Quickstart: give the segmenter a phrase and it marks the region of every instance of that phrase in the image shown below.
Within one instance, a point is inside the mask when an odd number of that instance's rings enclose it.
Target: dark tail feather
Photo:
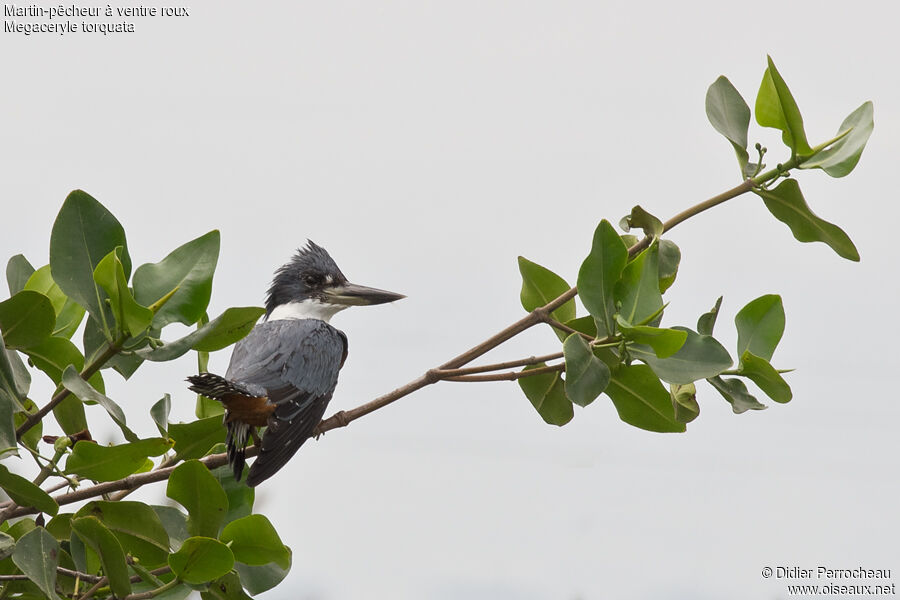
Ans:
[[[251,426],[238,421],[226,422],[227,431],[225,443],[228,461],[232,469],[236,481],[241,481],[243,471],[245,464],[245,457],[246,447],[248,443]]]
[[[211,373],[206,372],[190,376],[186,380],[192,384],[188,388],[197,393],[212,399],[222,400],[228,395],[237,394],[247,396],[254,395],[241,386],[230,381],[224,377]]]
[[[245,464],[245,454],[250,435],[251,426],[239,421],[229,421],[226,410],[225,421],[227,432],[225,441],[228,461],[232,469],[236,480],[240,482]],[[246,396],[253,395],[241,386],[234,383],[221,376],[210,373],[202,373],[186,378],[190,383],[189,389],[199,394],[212,399],[223,401],[227,396],[237,394]]]

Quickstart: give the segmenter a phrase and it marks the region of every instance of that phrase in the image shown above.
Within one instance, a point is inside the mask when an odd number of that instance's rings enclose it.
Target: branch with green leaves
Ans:
[[[675,281],[681,256],[676,244],[661,237],[682,222],[716,206],[750,192],[759,196],[770,213],[789,227],[797,241],[827,243],[841,258],[860,260],[854,244],[841,229],[817,216],[807,204],[791,171],[818,168],[833,177],[844,177],[855,168],[874,127],[872,102],[865,102],[842,122],[835,137],[810,147],[796,102],[770,57],[756,100],[757,124],[778,129],[790,155],[768,171],[762,161],[768,149],[756,144],[760,160],[751,163],[747,145],[752,111],[728,79],[720,76],[707,91],[706,109],[711,125],[732,144],[743,181],[731,189],[695,205],[663,222],[637,205],[620,223],[626,234],[619,235],[608,221],[599,223],[589,252],[578,273],[577,288],[544,267],[521,257],[518,263],[523,280],[521,300],[529,314],[480,344],[404,386],[359,407],[336,414],[319,424],[319,433],[343,426],[443,378],[440,374],[460,368],[518,334],[540,323],[563,323],[563,364],[549,367],[537,360],[519,374],[474,378],[473,372],[453,372],[456,381],[515,380],[546,422],[562,426],[574,417],[573,403],[584,407],[606,392],[626,423],[652,431],[678,432],[699,415],[695,382],[705,380],[730,403],[735,413],[766,407],[749,392],[745,379],[778,403],[788,402],[793,397],[787,383],[769,362],[783,333],[785,317],[780,296],[767,294],[747,304],[736,316],[738,369],[728,351],[712,335],[722,298],[698,320],[695,330],[684,326],[660,327],[665,307],[662,296]],[[579,296],[589,315],[577,317],[574,297]],[[634,228],[644,231],[640,239],[626,233]]]
[[[0,464],[0,488],[11,498],[0,506],[0,597],[149,598],[174,590],[200,589],[202,598],[245,598],[278,585],[290,568],[291,554],[265,516],[253,514],[254,490],[236,481],[226,465],[221,404],[197,396],[195,422],[170,423],[170,395],[166,394],[148,410],[160,435],[142,439],[127,425],[125,411],[106,393],[103,373],[111,368],[127,379],[146,362],[170,361],[195,351],[198,370],[206,370],[210,353],[228,347],[248,333],[264,311],[256,307],[230,308],[212,320],[206,315],[219,251],[219,233],[214,230],[182,245],[159,261],[133,269],[124,228],[105,207],[82,190],[67,196],[52,229],[48,264],[36,269],[20,254],[9,261],[6,274],[11,297],[0,304],[0,329],[5,347],[0,354],[0,459],[8,460],[24,448],[38,462],[39,472],[31,481]],[[760,392],[780,404],[792,400],[791,388],[771,361],[784,332],[785,314],[780,296],[765,293],[736,312],[736,358],[713,336],[722,297],[692,325],[662,325],[668,303],[664,299],[677,278],[681,255],[677,245],[663,236],[679,224],[725,202],[751,193],[802,242],[822,241],[843,258],[860,260],[847,233],[816,215],[808,205],[793,173],[816,168],[836,178],[853,171],[873,129],[873,107],[868,101],[850,114],[831,138],[815,146],[809,143],[797,103],[770,58],[755,102],[756,124],[778,130],[788,154],[771,169],[763,163],[770,150],[757,143],[753,162],[748,144],[751,109],[726,77],[719,77],[706,92],[706,111],[712,126],[728,140],[736,155],[741,180],[737,185],[664,221],[637,205],[619,222],[621,233],[607,220],[599,222],[573,285],[546,268],[520,256],[522,318],[480,343],[381,397],[321,421],[317,435],[345,425],[437,382],[515,381],[544,421],[561,427],[602,394],[608,397],[625,423],[653,432],[683,432],[699,415],[698,384],[708,383],[738,413],[766,408],[757,398]],[[562,347],[523,358],[479,365],[471,363],[526,330],[542,324],[551,328]],[[125,442],[105,447],[92,441],[84,405],[101,405]],[[167,480],[166,494],[177,506],[160,506],[124,499],[132,490]],[[48,402],[39,407],[29,396],[34,371],[45,373],[57,388]],[[52,458],[39,453],[45,421],[52,415],[65,435],[55,438]],[[163,341],[164,332],[173,322],[195,328],[175,340]],[[80,505],[75,512],[61,512],[61,506]],[[81,347],[71,340],[80,331]]]

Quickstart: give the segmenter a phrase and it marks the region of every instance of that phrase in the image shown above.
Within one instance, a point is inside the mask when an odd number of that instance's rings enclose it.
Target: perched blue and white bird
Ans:
[[[190,389],[204,396],[221,401],[225,407],[226,443],[228,458],[236,479],[240,480],[244,468],[246,447],[256,427],[266,427],[261,440],[258,457],[251,467],[246,482],[250,486],[256,486],[282,468],[311,435],[321,419],[336,387],[339,372],[348,354],[347,335],[327,323],[334,314],[350,306],[382,304],[406,297],[397,293],[351,284],[325,249],[310,241],[289,262],[277,270],[268,292],[265,317],[247,336],[236,344],[225,376],[203,373],[189,377]]]

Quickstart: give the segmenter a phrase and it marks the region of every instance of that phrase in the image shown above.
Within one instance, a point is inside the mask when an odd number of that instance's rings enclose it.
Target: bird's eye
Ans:
[[[321,281],[321,277],[315,274],[305,274],[303,278],[304,283],[309,286],[314,286],[318,285]]]

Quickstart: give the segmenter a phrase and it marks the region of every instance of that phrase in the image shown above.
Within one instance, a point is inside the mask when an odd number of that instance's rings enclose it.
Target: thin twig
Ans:
[[[503,381],[511,381],[526,377],[547,373],[565,371],[565,364],[562,363],[528,370],[478,375],[471,375],[447,377],[443,380],[454,382],[480,382]]]
[[[757,185],[752,179],[746,179],[742,183],[735,187],[695,205],[677,214],[668,220],[663,225],[663,233],[667,232],[679,224],[686,220],[720,204],[750,191]],[[629,249],[629,257],[633,257],[644,249],[647,248],[652,240],[650,236],[646,236]]]
[[[108,584],[108,578],[105,576],[98,581],[83,595],[78,598],[78,600],[88,600],[93,597],[96,592],[103,587]]]
[[[102,577],[65,568],[66,567],[57,567],[57,572],[58,574],[74,578],[78,578],[89,583],[95,583],[100,581]],[[27,575],[21,574],[17,574],[13,575],[0,575],[0,581],[9,581],[26,580],[30,579]]]
[[[584,338],[585,340],[590,342],[594,341],[594,337],[591,336],[583,332],[579,331],[552,318],[548,318],[546,323],[552,327],[571,335],[572,334],[577,334]]]
[[[70,487],[73,483],[77,483],[79,479],[77,476],[68,476],[68,480],[59,483],[43,491],[49,494],[58,491],[63,488]]]
[[[169,590],[180,582],[173,580],[172,581],[159,588],[139,593],[134,593],[127,596],[122,600],[146,600],[151,599]]]
[[[527,358],[499,363],[456,369],[447,369],[445,370],[437,369],[431,371],[441,379],[445,379],[449,377],[461,376],[500,370],[541,363],[545,363],[551,360],[555,360],[563,357],[563,352],[559,352],[541,356],[532,356]]]

